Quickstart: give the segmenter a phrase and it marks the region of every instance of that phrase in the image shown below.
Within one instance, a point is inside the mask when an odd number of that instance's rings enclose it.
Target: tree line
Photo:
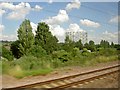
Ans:
[[[20,26],[17,32],[18,34],[18,40],[15,41],[11,43],[10,47],[10,51],[6,51],[8,50],[3,47],[3,52],[2,56],[6,58],[10,57],[10,60],[12,60],[12,58],[17,58],[17,59],[23,56],[28,55],[32,55],[39,58],[40,57],[44,56],[45,55],[49,55],[53,53],[54,51],[65,50],[66,52],[70,52],[74,50],[76,49],[74,48],[80,49],[78,50],[82,50],[86,49],[92,51],[90,52],[94,52],[100,49],[101,48],[118,48],[116,49],[120,50],[120,45],[115,44],[112,42],[113,43],[109,43],[109,42],[105,40],[101,40],[100,44],[95,44],[94,41],[90,40],[88,43],[82,44],[82,42],[83,41],[79,40],[76,42],[75,42],[71,40],[70,40],[69,36],[66,36],[65,41],[64,43],[58,43],[58,39],[54,36],[52,34],[49,30],[49,26],[44,22],[42,22],[38,23],[36,34],[34,37],[34,34],[32,32],[32,28],[30,24],[30,20],[25,19]]]

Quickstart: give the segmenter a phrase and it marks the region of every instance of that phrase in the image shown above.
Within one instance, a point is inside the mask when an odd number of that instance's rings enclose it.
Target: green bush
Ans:
[[[48,54],[46,52],[41,46],[35,45],[29,50],[28,55],[31,55],[36,57],[39,58],[44,56]]]
[[[82,54],[83,56],[87,56],[91,53],[89,52],[88,52],[87,48],[83,48]]]
[[[71,53],[73,57],[77,56],[81,53],[80,52],[79,48],[75,48],[77,47],[73,48],[72,53]]]
[[[52,54],[53,60],[55,58],[61,60],[63,62],[65,62],[71,60],[71,57],[70,53],[66,52],[65,50],[61,50],[59,51],[54,51]]]
[[[12,51],[10,51],[3,46],[2,47],[2,57],[3,57],[9,60],[10,61],[12,61],[13,60],[13,56],[11,52]]]
[[[98,52],[100,55],[111,56],[112,55],[116,55],[118,53],[116,48],[98,48]]]

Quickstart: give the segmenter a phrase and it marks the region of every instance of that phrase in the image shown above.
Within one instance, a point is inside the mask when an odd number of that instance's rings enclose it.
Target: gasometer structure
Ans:
[[[74,41],[75,42],[79,40],[81,40],[83,44],[87,43],[88,39],[87,40],[88,36],[86,31],[84,32],[78,31],[76,32],[66,31],[66,36],[68,36],[70,40]]]

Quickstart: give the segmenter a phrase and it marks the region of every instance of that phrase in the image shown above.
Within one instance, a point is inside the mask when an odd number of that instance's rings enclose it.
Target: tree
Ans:
[[[32,49],[31,47],[28,53],[28,55],[29,55],[36,56],[34,57],[40,58],[48,54],[46,52],[41,46],[36,45],[33,45]]]
[[[53,59],[56,58],[56,61],[58,59],[63,62],[65,62],[69,60],[71,60],[71,56],[70,53],[69,53],[64,50],[61,50],[57,51],[53,51],[52,53],[52,57]]]
[[[65,41],[66,44],[72,42],[69,37],[70,36],[66,36]]]
[[[92,52],[96,50],[95,46],[94,41],[90,40],[89,43],[89,50],[93,51]]]
[[[66,36],[64,46],[63,44],[63,49],[68,52],[72,51],[75,45],[74,46],[75,43],[71,40],[70,40],[69,36]]]
[[[86,43],[84,44],[84,48],[89,49],[89,45],[90,44]]]
[[[100,45],[101,47],[105,48],[109,48],[110,46],[109,42],[104,40],[101,40]]]
[[[102,47],[106,46],[104,44],[104,40],[101,40],[100,45]]]
[[[52,52],[57,50],[58,46],[58,42],[57,44],[58,41],[56,37],[52,35],[50,31],[49,32],[49,27],[46,23],[42,22],[38,23],[35,39],[35,43],[36,45],[40,45],[43,49],[45,49],[48,54],[52,53]]]
[[[83,49],[83,45],[81,41],[81,39],[75,43],[75,47],[79,48],[79,50],[82,50]]]
[[[114,44],[115,43],[111,42],[111,48],[114,48]]]
[[[18,30],[18,37],[19,43],[20,41],[19,48],[20,52],[24,55],[26,55],[28,51],[32,46],[34,43],[34,36],[32,32],[32,28],[30,24],[30,21],[25,19],[20,26]]]
[[[20,46],[19,48],[20,42],[18,39],[17,41],[16,41],[12,43],[10,48],[11,48],[12,53],[14,56],[14,57],[18,59],[19,58],[23,55],[22,54],[20,51]]]

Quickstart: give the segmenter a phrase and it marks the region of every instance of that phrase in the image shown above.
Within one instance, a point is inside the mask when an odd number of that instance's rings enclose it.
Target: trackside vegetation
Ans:
[[[18,40],[17,40],[13,42],[1,43],[4,45],[0,45],[1,50],[2,49],[0,53],[1,57],[0,63],[0,67],[2,67],[2,70],[0,70],[0,73],[9,75],[13,76],[17,78],[22,78],[27,76],[44,75],[49,73],[55,70],[63,67],[78,66],[84,67],[86,66],[95,65],[99,63],[103,63],[111,61],[119,60],[120,46],[119,44],[114,44],[113,42],[109,42],[105,40],[100,40],[102,41],[98,44],[95,44],[94,41],[91,40],[87,43],[83,44],[81,40],[74,42],[72,40],[71,41],[67,35],[64,43],[59,43],[57,38],[50,33],[49,26],[44,22],[42,22],[38,23],[36,34],[35,36],[32,32],[32,28],[29,20],[25,19],[20,26],[18,30]]]

